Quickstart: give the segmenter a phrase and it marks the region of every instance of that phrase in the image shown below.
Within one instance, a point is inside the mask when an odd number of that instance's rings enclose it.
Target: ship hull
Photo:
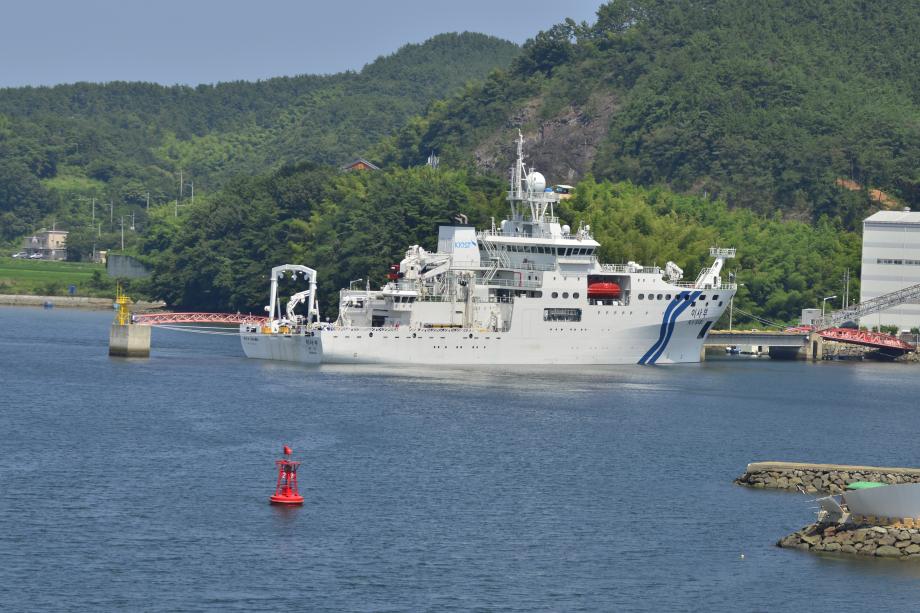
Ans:
[[[713,308],[701,319],[671,317],[672,309],[630,314],[626,307],[597,310],[586,314],[585,320],[578,322],[545,322],[526,315],[528,309],[522,308],[522,324],[505,332],[497,332],[466,328],[431,329],[390,328],[336,328],[317,331],[314,336],[243,334],[243,347],[247,357],[290,361],[304,363],[357,364],[378,363],[438,365],[515,365],[664,364],[700,362],[706,333],[725,309]]]
[[[319,364],[322,359],[322,344],[319,335],[289,334],[268,334],[254,333],[241,330],[241,342],[244,353],[247,358],[286,361],[308,364]]]

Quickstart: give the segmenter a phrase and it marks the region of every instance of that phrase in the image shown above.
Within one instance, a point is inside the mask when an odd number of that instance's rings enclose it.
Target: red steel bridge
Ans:
[[[267,323],[267,317],[248,314],[206,313],[146,313],[134,315],[134,324],[154,326],[163,325],[190,324],[220,324],[231,325],[248,324],[261,325]]]
[[[823,339],[871,347],[889,355],[899,355],[910,352],[915,351],[915,346],[889,334],[849,328],[826,328],[817,332]]]

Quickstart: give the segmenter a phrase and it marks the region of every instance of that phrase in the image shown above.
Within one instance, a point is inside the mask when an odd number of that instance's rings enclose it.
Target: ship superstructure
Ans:
[[[306,317],[289,312],[282,317],[275,284],[271,291],[271,324],[261,329],[243,327],[243,345],[247,356],[308,362],[353,363],[488,364],[655,364],[699,361],[706,333],[727,307],[735,291],[734,285],[723,283],[720,274],[725,258],[734,257],[734,249],[710,249],[714,264],[702,270],[694,283],[681,282],[683,271],[670,261],[664,269],[636,264],[601,264],[595,253],[600,246],[586,224],[574,231],[554,215],[561,195],[547,186],[543,175],[525,166],[523,137],[519,134],[509,190],[510,217],[486,230],[478,231],[460,214],[452,224],[439,227],[437,251],[429,251],[418,245],[409,247],[399,265],[391,267],[388,281],[382,288],[344,289],[340,291],[339,316],[333,325],[321,324],[312,305]],[[294,296],[313,298],[315,272],[309,289]],[[303,356],[306,345],[315,346],[307,359]]]

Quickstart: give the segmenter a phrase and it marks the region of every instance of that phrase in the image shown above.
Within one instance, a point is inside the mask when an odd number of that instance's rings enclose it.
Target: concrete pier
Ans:
[[[123,357],[149,357],[151,341],[151,326],[112,323],[109,340],[109,355]]]

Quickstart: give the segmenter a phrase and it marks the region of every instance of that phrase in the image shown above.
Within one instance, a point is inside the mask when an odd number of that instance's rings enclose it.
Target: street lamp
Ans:
[[[350,281],[349,286],[349,290],[353,290],[353,285],[356,283],[363,281],[363,278],[360,278]]]
[[[827,301],[830,300],[835,299],[838,297],[835,295],[823,298],[822,303],[822,317],[824,316],[825,312],[825,306]]]

